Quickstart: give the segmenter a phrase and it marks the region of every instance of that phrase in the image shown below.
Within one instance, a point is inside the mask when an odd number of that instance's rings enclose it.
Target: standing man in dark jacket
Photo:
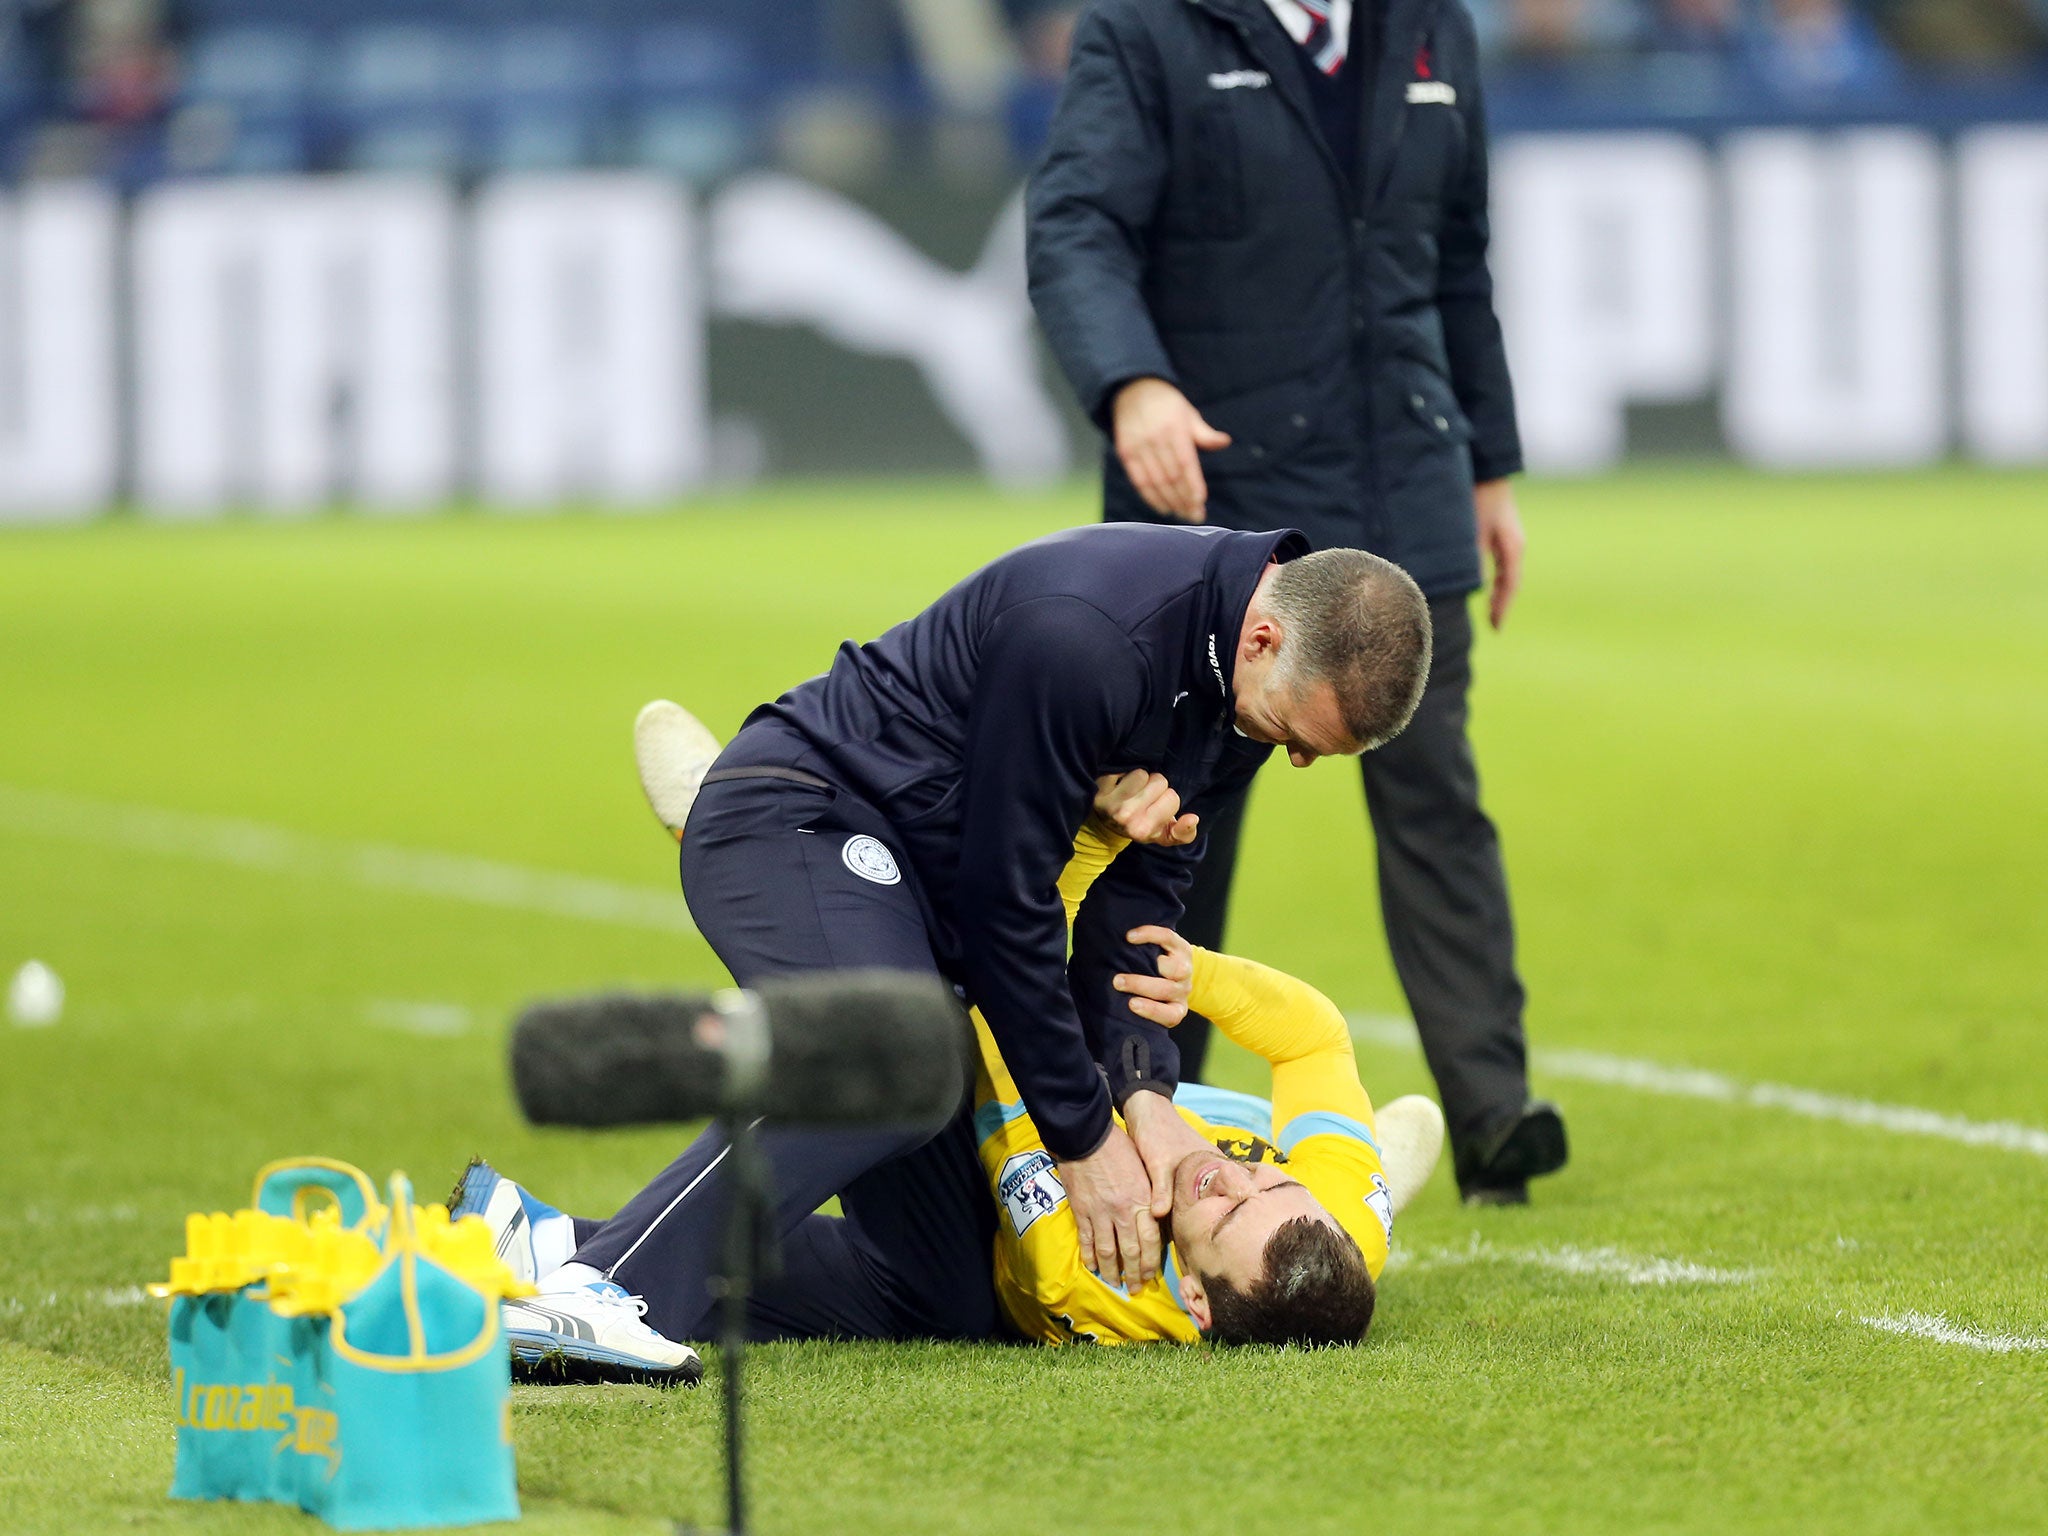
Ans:
[[[1431,600],[1436,655],[1423,704],[1406,735],[1363,761],[1389,942],[1447,1112],[1461,1192],[1476,1204],[1525,1201],[1527,1178],[1562,1167],[1567,1145],[1556,1109],[1529,1100],[1511,915],[1496,833],[1482,810],[1466,725],[1471,625],[1466,599],[1482,585],[1482,549],[1494,563],[1488,615],[1498,629],[1518,588],[1524,538],[1507,477],[1522,467],[1512,396],[1488,269],[1487,152],[1473,24],[1459,0],[1097,0],[1082,18],[1047,154],[1028,191],[1031,296],[1053,347],[1087,411],[1112,439],[1103,474],[1107,520],[1216,522],[1240,529],[1301,528],[1318,547],[1364,547],[1405,566]],[[1220,946],[1243,801],[1206,817],[1206,849],[1183,929],[1196,944]],[[1182,1029],[1183,1063],[1198,1070],[1202,1040]]]

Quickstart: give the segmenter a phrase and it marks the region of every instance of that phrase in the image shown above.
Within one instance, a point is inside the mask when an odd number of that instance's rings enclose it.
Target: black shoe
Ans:
[[[1515,1180],[1499,1183],[1485,1182],[1482,1177],[1476,1176],[1460,1184],[1461,1201],[1467,1207],[1525,1206],[1531,1203],[1526,1180]]]
[[[1560,1111],[1548,1101],[1533,1101],[1488,1144],[1461,1150],[1457,1160],[1457,1177],[1463,1202],[1473,1207],[1528,1204],[1527,1180],[1559,1171],[1568,1160],[1568,1142]]]

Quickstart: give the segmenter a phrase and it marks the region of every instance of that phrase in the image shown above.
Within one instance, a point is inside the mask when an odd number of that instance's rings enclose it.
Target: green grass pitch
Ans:
[[[2048,1529],[2048,601],[2048,478],[1950,471],[1903,478],[1793,480],[1676,469],[1527,489],[1529,586],[1505,636],[1480,642],[1475,731],[1518,902],[1539,1086],[1567,1107],[1576,1155],[1527,1211],[1464,1212],[1443,1173],[1402,1224],[1371,1345],[1335,1355],[807,1345],[757,1356],[755,1492],[764,1531],[1562,1532],[1980,1532]],[[162,1315],[132,1288],[163,1273],[188,1210],[238,1205],[259,1162],[306,1150],[409,1173],[432,1194],[478,1149],[571,1208],[608,1212],[671,1154],[678,1133],[538,1134],[518,1122],[501,1064],[505,1020],[524,999],[609,984],[708,984],[721,976],[706,948],[675,926],[673,857],[636,793],[628,727],[645,698],[678,696],[720,728],[1018,540],[1089,516],[1086,492],[1009,501],[968,486],[815,487],[755,492],[660,516],[155,526],[134,521],[0,536],[0,969],[41,956],[69,983],[68,1016],[44,1031],[0,1026],[0,1532],[312,1529],[295,1512],[174,1505]],[[1255,799],[1233,948],[1305,975],[1358,1015],[1367,1085],[1381,1098],[1426,1086],[1384,954],[1355,773],[1272,769]],[[514,1413],[528,1528],[550,1532],[656,1531],[719,1519],[716,1393],[521,1391]],[[1259,1086],[1241,1055],[1217,1068],[1230,1086]]]

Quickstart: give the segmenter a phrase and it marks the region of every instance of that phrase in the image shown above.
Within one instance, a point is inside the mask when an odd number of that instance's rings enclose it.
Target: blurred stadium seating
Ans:
[[[1044,140],[1080,6],[1072,0],[0,0],[0,322],[1,382],[0,521],[94,514],[125,502],[201,515],[244,504],[284,510],[333,501],[419,508],[469,493],[522,503],[574,495],[636,505],[759,474],[972,470],[1015,484],[1066,473],[1093,435],[1033,346],[1016,186]],[[1497,282],[1530,465],[1543,473],[1593,474],[1635,455],[1722,455],[1783,469],[2048,460],[2048,0],[1469,0],[1486,45]]]
[[[0,165],[15,171],[100,171],[134,185],[166,174],[405,168],[474,176],[499,170],[647,164],[703,181],[778,156],[778,123],[819,95],[867,117],[898,160],[929,148],[933,118],[990,112],[973,87],[950,89],[960,64],[909,0],[371,0],[27,0],[0,12]],[[2048,115],[2048,0],[1469,0],[1493,62],[1493,111],[1502,128]],[[1030,158],[1045,129],[1076,7],[1070,0],[961,0],[988,8],[987,34],[1006,43],[993,68],[1007,81],[994,114],[1012,169]]]
[[[916,75],[884,9],[873,27],[839,25],[825,0],[779,0],[765,15],[739,0],[272,0],[32,0],[0,11],[0,166],[17,173],[99,171],[131,184],[166,174],[403,169],[474,175],[500,170],[646,164],[705,179],[738,168],[764,150],[763,126],[777,102],[822,85],[860,90],[895,113],[916,93]]]

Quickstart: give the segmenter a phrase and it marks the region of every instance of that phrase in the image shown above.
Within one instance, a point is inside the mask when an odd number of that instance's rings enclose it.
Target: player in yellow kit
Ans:
[[[1163,1276],[1128,1292],[1092,1274],[1067,1192],[984,1026],[971,1132],[963,1115],[942,1169],[931,1167],[932,1207],[888,1229],[889,1247],[849,1219],[814,1214],[791,1236],[801,1259],[777,1286],[756,1291],[753,1325],[767,1337],[958,1337],[853,1304],[869,1291],[918,1300],[934,1266],[897,1262],[897,1247],[956,1249],[971,1269],[987,1254],[989,1270],[949,1276],[948,1285],[991,1289],[1009,1327],[1036,1341],[1356,1343],[1369,1327],[1395,1215],[1426,1180],[1443,1146],[1443,1116],[1428,1099],[1400,1098],[1377,1112],[1360,1084],[1343,1016],[1308,985],[1252,962],[1193,949],[1167,928],[1145,927],[1130,941],[1158,948],[1157,974],[1117,976],[1134,1012],[1169,1027],[1192,1006],[1272,1067],[1271,1101],[1186,1083],[1172,1100],[1148,1089],[1126,1099],[1129,1128],[1155,1181],[1155,1213],[1170,1218]],[[1163,776],[1137,772],[1105,778],[1059,887],[1071,924],[1092,881],[1136,838],[1186,843],[1196,830]],[[482,1213],[506,1259],[526,1278],[568,1261],[582,1232],[602,1223],[570,1217],[479,1161],[466,1171],[450,1206]],[[663,824],[678,830],[696,780],[685,773],[673,791],[641,765]],[[993,1199],[994,1244],[982,1219],[959,1220],[965,1207],[979,1205],[982,1179]]]
[[[1373,1105],[1359,1080],[1346,1022],[1331,1001],[1299,980],[1249,961],[1193,948],[1167,929],[1134,931],[1132,941],[1159,946],[1164,987],[1151,978],[1119,977],[1124,990],[1192,1008],[1272,1066],[1272,1101],[1192,1084],[1181,1085],[1173,1103],[1184,1129],[1173,1172],[1172,1244],[1161,1280],[1130,1293],[1097,1277],[1083,1263],[1076,1223],[1057,1173],[986,1029],[976,1017],[981,1060],[975,1094],[975,1134],[1000,1214],[994,1260],[998,1296],[1010,1323],[1028,1338],[1043,1342],[1194,1342],[1205,1336],[1240,1342],[1356,1342],[1370,1325],[1377,1279],[1387,1260],[1395,1211],[1427,1176],[1441,1143],[1441,1116],[1426,1099],[1396,1101],[1401,1134],[1393,1182],[1383,1158]],[[1082,833],[1061,887],[1071,922],[1089,885],[1126,844],[1093,822]]]

